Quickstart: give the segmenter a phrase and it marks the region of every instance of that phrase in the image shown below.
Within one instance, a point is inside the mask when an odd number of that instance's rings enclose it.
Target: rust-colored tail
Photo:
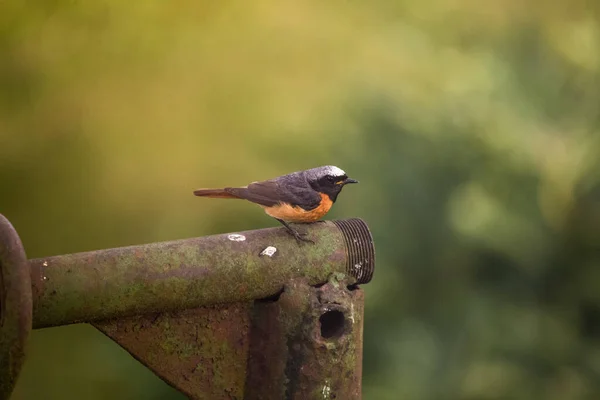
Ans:
[[[231,193],[225,189],[198,189],[193,192],[195,196],[215,198],[241,199],[241,198]]]

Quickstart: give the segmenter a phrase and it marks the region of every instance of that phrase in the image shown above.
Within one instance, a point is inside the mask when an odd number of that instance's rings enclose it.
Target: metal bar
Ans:
[[[212,304],[238,302],[268,297],[280,292],[285,283],[296,277],[305,277],[309,284],[325,283],[331,274],[342,271],[355,278],[353,283],[366,283],[371,278],[374,265],[374,250],[371,236],[365,223],[359,219],[350,220],[318,223],[310,226],[310,238],[316,243],[298,243],[281,228],[275,228],[119,248],[36,259],[30,261],[33,296],[33,327],[38,328],[158,312],[188,309]]]

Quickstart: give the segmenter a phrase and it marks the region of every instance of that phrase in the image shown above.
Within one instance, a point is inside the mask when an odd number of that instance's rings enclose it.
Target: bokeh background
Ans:
[[[278,225],[250,203],[203,200],[190,195],[194,187],[236,185],[322,164],[337,164],[362,183],[344,190],[330,218],[362,217],[370,224],[379,256],[374,280],[366,286],[364,398],[368,400],[599,399],[600,387],[600,3],[587,0],[544,1],[406,0],[281,2],[264,0],[248,2],[95,0],[90,2],[5,0],[0,3],[0,210],[17,228],[30,258]],[[35,331],[14,399],[183,399],[91,326],[78,325]]]

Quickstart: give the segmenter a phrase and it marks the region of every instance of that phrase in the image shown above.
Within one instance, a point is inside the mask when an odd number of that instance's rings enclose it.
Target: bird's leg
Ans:
[[[292,236],[294,236],[297,241],[309,242],[314,244],[314,241],[311,240],[303,237],[303,234],[305,237],[306,233],[302,234],[295,230],[287,223],[283,220],[278,218],[274,218],[281,223]]]

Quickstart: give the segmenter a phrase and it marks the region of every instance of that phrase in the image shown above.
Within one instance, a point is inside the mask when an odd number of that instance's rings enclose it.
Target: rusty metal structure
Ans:
[[[6,218],[0,215],[0,399],[9,399],[25,359],[26,343],[31,330],[76,323],[90,323],[121,346],[162,379],[192,399],[329,399],[352,400],[361,398],[364,295],[359,285],[371,281],[374,269],[374,245],[367,225],[360,219],[327,221],[306,227],[314,244],[297,242],[280,227],[27,260],[17,232]]]

